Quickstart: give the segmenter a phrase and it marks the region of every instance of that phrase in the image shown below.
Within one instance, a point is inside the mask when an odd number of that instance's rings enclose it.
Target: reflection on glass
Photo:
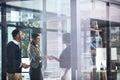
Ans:
[[[63,31],[64,27],[63,27],[65,23],[64,20],[60,20],[62,21],[48,21],[47,24],[47,26],[48,24],[47,29],[56,30],[58,30],[61,31],[59,30]]]
[[[118,80],[119,78],[120,80],[119,75],[120,70],[119,72],[120,68],[120,44],[119,46],[120,40],[120,24],[119,26],[120,20],[120,16],[119,18],[120,14],[120,5],[112,4],[111,3],[109,9],[110,11],[109,12],[111,21],[110,24],[111,27],[110,32],[110,37],[111,35],[110,40],[111,48],[115,48],[116,50],[113,52],[112,53],[111,51],[111,56],[114,58],[111,58],[111,66],[113,71],[115,71],[115,73],[112,72],[112,78]],[[114,53],[114,55],[112,54],[113,53]]]
[[[6,2],[7,12],[6,11],[7,17],[7,24],[9,28],[10,25],[10,27],[19,28],[23,31],[23,40],[21,41],[21,45],[20,43],[22,50],[21,48],[22,52],[22,58],[23,56],[22,60],[24,63],[28,63],[29,65],[29,59],[26,57],[28,57],[27,54],[27,50],[28,44],[30,40],[30,35],[32,32],[39,33],[40,33],[41,23],[41,15],[43,7],[43,3],[42,1],[44,0],[26,0],[28,1],[24,0],[25,1],[18,0],[20,1],[12,1]],[[30,70],[28,69],[23,69],[22,72],[23,72],[22,74],[23,80],[30,80],[28,71]],[[8,35],[9,36],[8,38],[10,41],[12,37],[11,35],[10,37],[8,33]],[[9,30],[10,32],[11,30],[12,29],[8,28],[8,32],[9,34]]]
[[[92,4],[91,18],[95,19],[106,20],[106,3],[102,1],[96,0],[97,1],[93,1]],[[102,16],[101,14],[102,11]]]
[[[71,80],[71,78],[70,74],[71,76],[70,69],[66,67],[71,64],[68,64],[70,60],[70,56],[71,58],[70,53],[71,55],[70,50],[70,46],[67,46],[62,43],[66,43],[67,40],[68,42],[68,38],[70,41],[70,38],[65,35],[64,38],[64,42],[63,39],[63,35],[62,33],[52,32],[47,32],[48,39],[47,40],[47,45],[48,43],[47,48],[47,50],[48,54],[47,54],[50,58],[51,59],[47,61],[48,66],[47,67],[47,71],[46,69],[45,73],[50,75],[45,76],[48,78],[46,79],[50,79],[54,78],[59,79],[63,78],[63,74],[64,75],[66,68],[68,71],[67,73],[66,71],[66,76],[64,78],[68,78],[67,79],[67,80]],[[65,61],[62,61],[63,60]]]
[[[61,39],[61,35],[63,35],[56,32],[47,32],[47,55],[53,55],[57,57],[59,57],[61,50],[62,52],[63,47]],[[56,79],[56,80],[60,78],[60,72],[59,63],[53,60],[54,61],[47,60],[47,65],[48,65],[46,70],[45,71],[46,79],[51,80],[54,78]]]
[[[46,11],[52,13],[50,16],[48,14],[48,17],[50,17],[54,18],[55,16],[56,18],[60,16],[62,17],[63,16],[70,16],[70,0],[63,0],[65,1],[57,0],[46,0]],[[52,3],[51,4],[51,5],[48,4]],[[54,15],[52,15],[52,14],[56,14]]]
[[[58,59],[60,56],[62,51],[65,47],[65,46],[62,41],[62,34],[65,32],[71,31],[70,28],[71,27],[70,22],[70,0],[63,0],[65,1],[57,0],[46,0],[46,10],[47,12],[46,17],[47,21],[47,25],[46,27],[48,31],[47,32],[47,55],[52,55],[57,57]],[[48,65],[46,70],[45,71],[45,76],[46,74],[45,79],[48,80],[46,79],[51,80],[61,80],[61,76],[63,75],[63,71],[60,67],[59,62],[58,62],[54,60],[50,61],[51,60],[47,60],[47,65]],[[68,77],[71,78],[71,76]],[[71,79],[66,79],[69,80]]]
[[[112,22],[120,22],[120,17],[119,19],[120,13],[119,15],[120,11],[120,5],[112,4],[110,4],[110,13],[109,11],[110,15],[110,18]],[[118,26],[117,24],[116,26]]]

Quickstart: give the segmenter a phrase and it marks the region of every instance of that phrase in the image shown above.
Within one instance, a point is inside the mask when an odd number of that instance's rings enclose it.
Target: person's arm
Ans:
[[[20,66],[21,68],[25,68],[25,69],[29,67],[31,65],[29,65],[25,63],[21,63]]]
[[[69,70],[70,69],[66,68],[62,77],[61,76],[61,80],[65,80],[67,74]]]
[[[50,56],[46,57],[50,60],[56,59],[54,60],[59,61],[60,61],[59,58],[56,57],[52,55],[53,56]]]
[[[54,56],[51,56],[57,61],[59,61],[59,58],[58,58]]]

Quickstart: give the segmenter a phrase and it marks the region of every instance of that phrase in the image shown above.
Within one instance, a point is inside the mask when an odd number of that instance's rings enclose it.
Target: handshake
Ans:
[[[47,56],[47,58],[50,60],[52,60],[56,57],[52,56]]]
[[[51,55],[52,56],[48,56],[46,57],[50,60],[55,60],[59,61],[60,60],[56,57]]]
[[[51,55],[49,56],[47,56],[42,59],[56,60],[58,61],[60,60],[56,57]],[[25,69],[26,69],[31,65],[29,65],[25,63],[21,63],[20,66],[21,67]]]
[[[25,69],[29,67],[29,65],[25,63],[21,63],[20,66],[21,67]]]

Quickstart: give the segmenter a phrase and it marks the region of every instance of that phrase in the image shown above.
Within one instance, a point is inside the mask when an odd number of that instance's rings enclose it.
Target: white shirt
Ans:
[[[17,40],[12,40],[15,44],[19,46],[20,49],[20,42],[16,41]]]
[[[19,42],[15,40],[11,40],[16,44],[19,45]]]

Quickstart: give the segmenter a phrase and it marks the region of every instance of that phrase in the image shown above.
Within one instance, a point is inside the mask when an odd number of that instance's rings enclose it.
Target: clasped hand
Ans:
[[[23,63],[22,62],[21,67],[26,69],[27,67],[28,69],[29,65],[25,63]]]

